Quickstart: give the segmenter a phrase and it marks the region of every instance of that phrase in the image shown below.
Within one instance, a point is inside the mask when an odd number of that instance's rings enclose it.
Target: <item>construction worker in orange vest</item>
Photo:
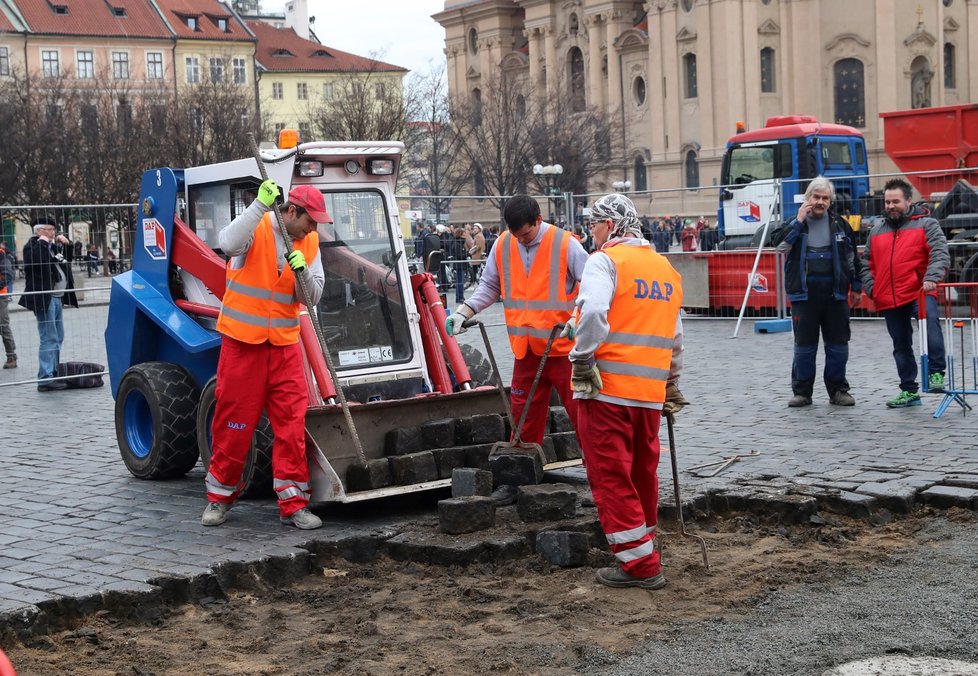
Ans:
[[[683,337],[680,313],[683,295],[681,278],[664,256],[655,252],[644,238],[634,205],[626,196],[616,193],[600,197],[592,208],[592,230],[598,250],[587,260],[576,303],[579,314],[575,344],[569,355],[572,365],[572,387],[579,404],[577,432],[583,449],[586,470],[602,528],[619,565],[598,569],[597,580],[606,586],[660,589],[666,582],[654,543],[657,520],[659,437],[660,412],[675,413],[687,404],[677,386],[682,364]]]
[[[241,489],[241,476],[256,426],[264,409],[267,413],[274,435],[272,466],[273,486],[278,498],[281,521],[303,529],[319,528],[323,522],[308,509],[310,493],[308,466],[306,460],[304,423],[308,397],[299,338],[300,324],[299,275],[304,280],[310,303],[317,304],[325,284],[316,225],[331,222],[322,193],[311,185],[293,187],[280,211],[291,241],[285,242],[270,210],[281,192],[273,180],[261,183],[256,200],[218,235],[219,247],[228,255],[225,293],[216,327],[223,335],[217,374],[216,403],[212,427],[212,455],[205,481],[208,503],[201,520],[204,526],[220,526]]]
[[[502,299],[508,335],[515,358],[511,389],[512,414],[519,421],[524,407],[530,405],[520,439],[532,443],[542,443],[548,414],[551,388],[555,388],[573,424],[577,425],[577,406],[570,389],[570,363],[565,358],[571,349],[574,327],[571,314],[587,255],[580,244],[569,232],[543,221],[537,202],[528,195],[517,195],[507,201],[503,210],[508,232],[500,235],[489,256],[479,284],[474,293],[446,319],[446,330],[450,336],[464,332],[463,322]],[[553,327],[560,322],[566,325],[554,342],[532,402],[527,403],[527,397]]]

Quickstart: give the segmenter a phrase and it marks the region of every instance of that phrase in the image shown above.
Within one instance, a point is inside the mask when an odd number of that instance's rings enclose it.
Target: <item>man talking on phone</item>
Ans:
[[[823,335],[825,358],[823,377],[830,403],[839,406],[855,405],[846,377],[850,332],[848,299],[850,290],[860,292],[860,264],[853,233],[848,223],[830,208],[835,192],[832,183],[823,176],[817,176],[807,187],[804,201],[795,217],[785,223],[772,236],[779,252],[785,254],[784,275],[787,298],[791,303],[794,337],[794,348],[791,379],[793,395],[788,402],[789,408],[811,406],[816,370],[819,334]]]

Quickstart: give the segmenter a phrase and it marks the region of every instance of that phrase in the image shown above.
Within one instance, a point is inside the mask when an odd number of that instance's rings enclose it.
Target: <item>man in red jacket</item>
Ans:
[[[922,289],[925,293],[927,324],[928,384],[931,391],[944,391],[945,348],[938,318],[936,287],[944,278],[950,263],[947,241],[938,221],[929,217],[927,210],[911,204],[912,186],[902,179],[892,179],[884,185],[885,219],[874,227],[866,244],[861,275],[863,291],[873,300],[877,309],[883,313],[894,348],[893,352],[900,380],[901,394],[885,403],[890,409],[921,405],[917,379],[918,371],[912,343],[913,321],[918,311],[918,298]]]

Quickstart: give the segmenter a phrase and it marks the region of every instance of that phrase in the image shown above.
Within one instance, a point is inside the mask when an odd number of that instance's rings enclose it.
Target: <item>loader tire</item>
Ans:
[[[268,417],[263,413],[256,427],[250,448],[246,457],[241,480],[242,487],[239,498],[254,498],[267,497],[272,491],[272,466],[273,434]],[[205,386],[201,394],[196,417],[196,439],[200,457],[205,471],[209,468],[211,456],[211,428],[216,401],[216,377],[212,377]]]
[[[161,362],[146,362],[131,367],[125,372],[119,385],[115,403],[115,423],[117,439],[123,461],[133,476],[143,479],[166,479],[182,476],[196,465],[198,452],[195,436],[195,421],[200,390],[188,372],[176,364]]]
[[[460,343],[459,345],[462,356],[469,370],[469,373],[472,380],[471,385],[473,388],[485,385],[494,385],[495,381],[493,375],[491,365],[488,360],[481,351],[471,345]]]

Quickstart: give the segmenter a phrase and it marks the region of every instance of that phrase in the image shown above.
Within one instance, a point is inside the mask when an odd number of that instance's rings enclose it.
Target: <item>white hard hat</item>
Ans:
[[[481,223],[474,223],[473,225],[481,230],[483,227]]]

